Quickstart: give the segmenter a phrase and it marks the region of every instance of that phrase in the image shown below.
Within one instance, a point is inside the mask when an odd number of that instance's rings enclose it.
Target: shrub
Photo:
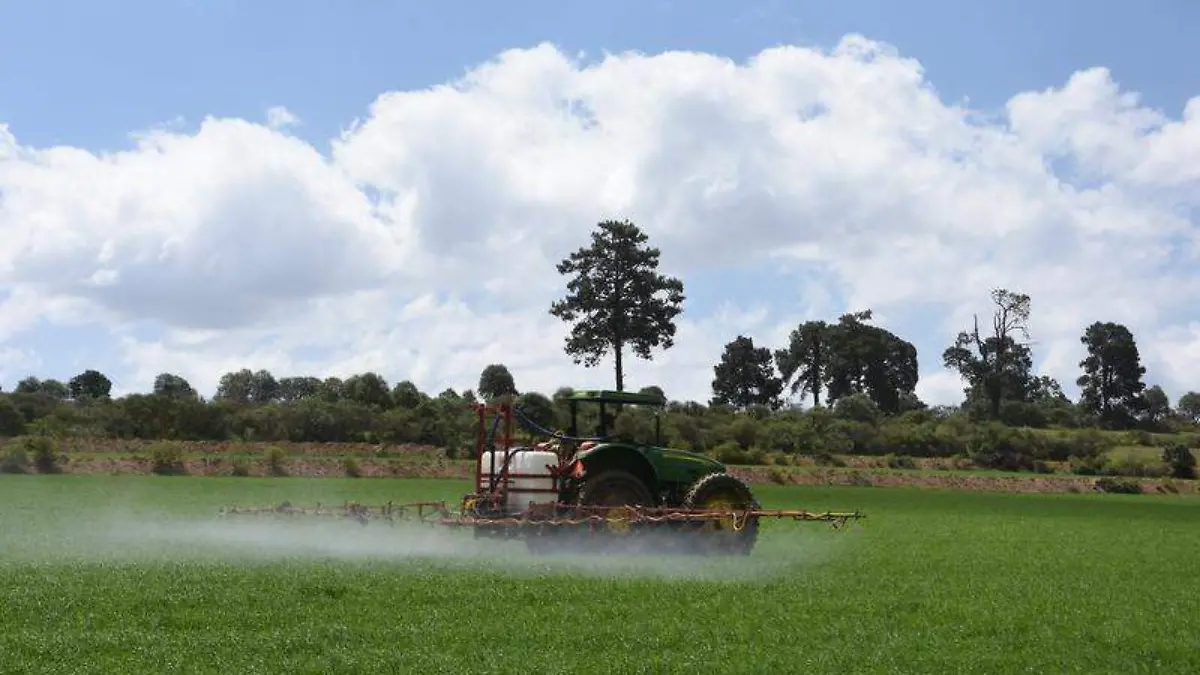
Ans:
[[[1074,456],[1070,458],[1071,472],[1077,475],[1084,475],[1088,476],[1099,475],[1104,472],[1105,465],[1103,459],[1096,457],[1080,457]]]
[[[1070,434],[1070,454],[1079,457],[1097,457],[1113,447],[1115,442],[1096,429],[1089,428]]]
[[[905,456],[898,456],[890,454],[885,457],[887,467],[893,469],[916,469],[917,467],[912,458]]]
[[[1148,430],[1130,430],[1124,434],[1126,443],[1130,445],[1139,446],[1146,446],[1151,447],[1155,444],[1152,434]]]
[[[11,442],[7,447],[0,459],[0,473],[9,474],[23,474],[28,472],[29,468],[28,456],[21,442]]]
[[[1142,494],[1142,485],[1138,480],[1112,477],[1104,477],[1096,480],[1096,488],[1103,492],[1109,493]]]
[[[820,451],[811,456],[815,464],[822,466],[845,467],[845,462],[838,457],[826,451]]]
[[[346,476],[356,478],[361,477],[361,469],[356,459],[350,457],[343,460],[343,468]]]
[[[187,473],[183,460],[183,455],[179,447],[173,443],[166,442],[153,444],[149,450],[150,454],[151,470],[156,475],[182,475]]]
[[[277,446],[269,446],[264,452],[264,456],[269,474],[273,476],[283,476],[287,475],[284,464],[286,460],[286,454],[282,449]]]
[[[56,444],[49,436],[41,435],[25,436],[21,442],[26,453],[32,456],[34,464],[38,472],[47,474],[60,472]]]
[[[1022,439],[1019,433],[998,423],[988,422],[978,427],[973,434],[970,458],[978,467],[1009,471],[1031,470],[1033,466],[1033,459],[1027,445],[1020,448]]]
[[[1116,476],[1145,477],[1157,477],[1166,475],[1167,468],[1153,459],[1140,457],[1132,454],[1126,454],[1110,459],[1103,465],[1103,473]]]
[[[242,459],[238,459],[233,461],[231,468],[231,475],[238,477],[245,477],[250,475],[249,466],[248,462]]]
[[[712,454],[719,461],[731,465],[765,465],[767,461],[767,453],[760,449],[744,448],[734,441],[725,441],[714,448]]]
[[[1197,475],[1196,468],[1197,462],[1195,457],[1188,446],[1180,441],[1163,447],[1162,461],[1167,467],[1172,477],[1182,479],[1195,479]]]

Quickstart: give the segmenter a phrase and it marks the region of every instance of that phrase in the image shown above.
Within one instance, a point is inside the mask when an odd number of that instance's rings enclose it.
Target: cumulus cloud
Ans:
[[[20,342],[39,302],[61,309],[42,318],[53,323],[86,313],[121,345],[102,367],[132,388],[148,388],[159,371],[179,372],[208,392],[225,369],[268,367],[279,374],[345,375],[369,369],[431,389],[472,387],[488,362],[508,363],[521,387],[549,391],[562,384],[610,384],[611,366],[585,371],[561,352],[565,327],[547,314],[548,303],[564,290],[553,264],[584,242],[598,219],[631,217],[662,247],[664,271],[689,279],[718,270],[781,269],[792,276],[735,297],[691,292],[675,348],[649,363],[628,359],[630,387],[658,383],[676,398],[707,399],[713,366],[725,342],[742,333],[775,348],[797,322],[867,308],[920,348],[923,396],[935,404],[961,399],[961,383],[940,369],[940,353],[975,312],[987,314],[989,288],[1004,286],[1031,294],[1038,368],[1073,389],[1083,326],[1095,320],[1125,321],[1141,340],[1150,375],[1175,395],[1200,386],[1200,365],[1179,358],[1197,351],[1197,230],[1193,217],[1200,195],[1200,99],[1193,100],[1178,119],[1144,106],[1101,68],[1082,71],[1054,90],[1015,93],[1003,111],[976,111],[943,102],[917,62],[861,36],[849,36],[831,50],[773,47],[742,63],[703,53],[613,54],[585,63],[549,45],[506,51],[458,80],[419,90],[384,92],[322,153],[323,140],[293,136],[294,115],[278,107],[264,126],[239,119],[206,119],[196,130],[144,132],[132,149],[108,153],[69,147],[32,148],[0,126],[0,279],[13,293],[0,307],[0,340],[51,365],[59,356]]]

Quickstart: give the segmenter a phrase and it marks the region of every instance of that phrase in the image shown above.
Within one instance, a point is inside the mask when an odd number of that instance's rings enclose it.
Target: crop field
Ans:
[[[328,504],[445,499],[453,505],[469,486],[463,480],[37,475],[0,477],[0,672],[376,673],[909,672],[1200,673],[1200,499],[1190,495],[1006,494],[905,489],[757,486],[764,508],[863,509],[869,519],[842,532],[820,523],[767,522],[751,558],[531,557],[519,543],[475,541],[471,534],[381,523],[222,522],[214,517],[222,505]]]

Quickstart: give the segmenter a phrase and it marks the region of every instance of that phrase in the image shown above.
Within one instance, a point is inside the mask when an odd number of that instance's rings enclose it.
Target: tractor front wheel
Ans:
[[[714,473],[701,478],[694,483],[684,500],[683,506],[689,510],[707,511],[716,510],[729,512],[728,516],[716,519],[698,521],[695,526],[687,528],[688,533],[695,539],[691,550],[700,553],[736,554],[749,555],[756,543],[759,523],[757,516],[746,516],[744,512],[758,509],[759,505],[748,486],[736,477],[725,473]]]

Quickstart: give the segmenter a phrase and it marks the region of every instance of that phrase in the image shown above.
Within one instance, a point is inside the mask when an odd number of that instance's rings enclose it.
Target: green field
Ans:
[[[750,560],[530,558],[519,544],[486,544],[452,533],[335,522],[317,526],[221,523],[212,518],[221,505],[436,499],[457,500],[468,486],[464,482],[373,479],[277,479],[0,475],[0,672],[7,673],[599,673],[666,672],[741,673],[1200,672],[1200,498],[1173,495],[1014,495],[909,489],[758,487],[765,507],[863,509],[870,519],[843,533],[819,523],[768,523]]]

